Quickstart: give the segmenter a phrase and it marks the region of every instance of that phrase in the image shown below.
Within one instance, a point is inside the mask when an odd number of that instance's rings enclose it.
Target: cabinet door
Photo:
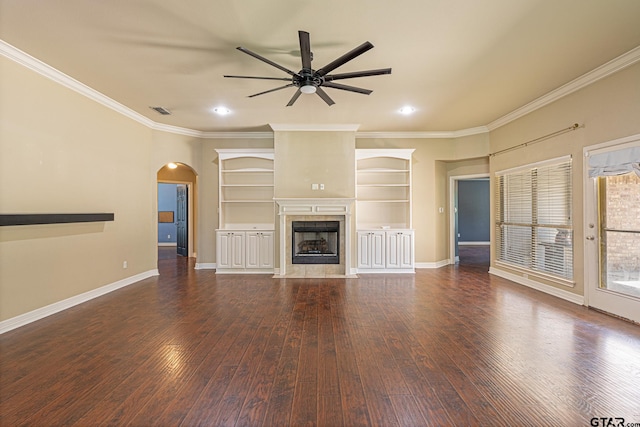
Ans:
[[[384,232],[358,232],[358,268],[371,268],[380,269],[385,268],[385,236]]]
[[[414,268],[414,251],[413,232],[402,232],[400,236],[400,244],[401,248],[400,255],[400,268]]]
[[[259,245],[259,268],[265,268],[269,269],[274,267],[274,232],[260,232]]]
[[[378,269],[385,268],[385,248],[386,244],[385,239],[385,232],[372,232],[370,236],[371,262],[371,267]]]
[[[217,268],[223,269],[226,268],[244,268],[245,258],[245,245],[244,241],[245,237],[244,232],[237,232],[219,231],[216,235],[216,258]]]
[[[245,232],[231,232],[231,238],[230,236],[231,246],[231,255],[230,259],[231,263],[231,268],[244,268],[245,264]]]
[[[246,268],[259,268],[260,262],[260,233],[256,232],[246,232],[246,257],[245,261]]]
[[[413,268],[413,233],[410,231],[394,231],[387,233],[387,260],[386,268]]]
[[[358,268],[372,268],[371,247],[371,238],[369,232],[357,232],[358,240]]]
[[[231,268],[232,263],[231,260],[232,253],[231,249],[232,249],[231,233],[225,232],[216,232],[216,258],[217,268]]]
[[[274,256],[273,243],[273,232],[269,231],[270,232],[246,232],[246,268],[257,268],[268,269],[273,268],[273,260]]]

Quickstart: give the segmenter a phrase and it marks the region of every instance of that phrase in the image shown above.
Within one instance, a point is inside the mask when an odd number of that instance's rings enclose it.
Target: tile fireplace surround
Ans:
[[[279,235],[280,261],[279,273],[274,276],[289,278],[357,277],[351,263],[351,248],[353,237],[351,221],[351,211],[355,199],[347,198],[305,199],[301,198],[277,198],[278,212],[280,220],[280,231]],[[340,264],[292,264],[292,221],[340,221]]]

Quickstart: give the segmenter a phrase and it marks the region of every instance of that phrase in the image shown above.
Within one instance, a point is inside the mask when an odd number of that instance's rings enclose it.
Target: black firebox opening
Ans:
[[[292,264],[339,264],[339,221],[292,221]]]

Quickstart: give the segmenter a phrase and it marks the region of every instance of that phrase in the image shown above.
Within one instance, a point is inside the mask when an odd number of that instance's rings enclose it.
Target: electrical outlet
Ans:
[[[123,263],[123,269],[127,269],[128,267],[128,263],[129,262],[125,261]]]
[[[171,239],[171,235],[167,235],[167,239]]]
[[[324,190],[325,188],[324,184],[321,183],[320,186],[320,190]]]

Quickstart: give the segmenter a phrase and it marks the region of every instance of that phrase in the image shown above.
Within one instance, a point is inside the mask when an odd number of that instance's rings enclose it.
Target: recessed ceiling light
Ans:
[[[415,112],[416,111],[414,107],[409,106],[405,106],[399,109],[399,113],[405,115],[409,115]]]
[[[213,112],[219,115],[227,115],[231,113],[231,110],[225,107],[215,107],[213,110]]]
[[[175,169],[179,166],[175,163],[171,162],[172,163],[168,163],[167,166],[170,169]]]

